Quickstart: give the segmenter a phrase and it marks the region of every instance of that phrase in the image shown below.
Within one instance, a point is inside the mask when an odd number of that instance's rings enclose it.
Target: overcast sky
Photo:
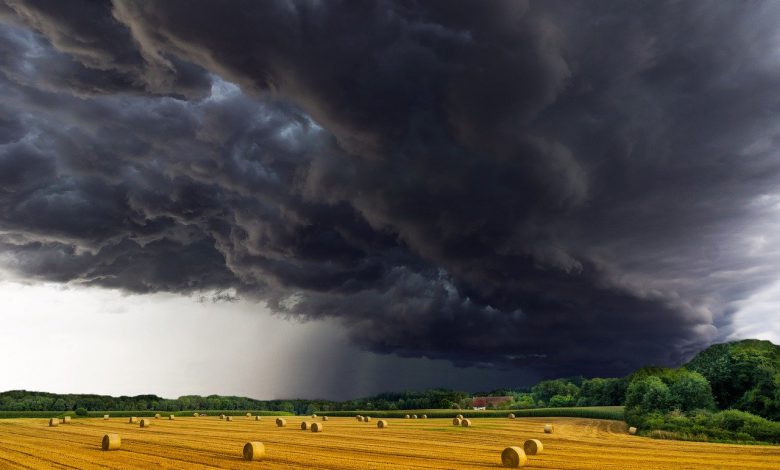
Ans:
[[[235,393],[255,397],[354,397],[382,391],[441,386],[475,391],[530,383],[545,376],[620,376],[646,364],[677,365],[712,342],[751,337],[780,340],[780,2],[735,2],[381,1],[361,3],[304,1],[114,1],[0,0],[0,354],[0,388],[126,394]]]

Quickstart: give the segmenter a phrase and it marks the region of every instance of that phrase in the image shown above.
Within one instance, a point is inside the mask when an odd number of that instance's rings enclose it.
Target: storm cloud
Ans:
[[[0,20],[0,264],[21,278],[113,287],[140,293],[233,289],[283,315],[305,319],[330,318],[342,323],[354,343],[374,352],[447,359],[456,364],[513,369],[530,367],[542,375],[613,375],[649,363],[676,364],[701,347],[729,335],[736,304],[777,280],[780,164],[775,150],[780,132],[780,4],[769,2],[726,4],[718,1],[630,3],[623,2],[429,1],[326,2],[92,1],[75,8],[72,2],[4,0]]]

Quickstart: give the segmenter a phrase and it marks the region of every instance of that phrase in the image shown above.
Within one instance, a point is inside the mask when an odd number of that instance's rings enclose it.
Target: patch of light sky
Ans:
[[[244,300],[233,302],[199,302],[198,297],[169,294],[128,295],[115,290],[46,284],[31,284],[7,280],[0,282],[1,311],[0,355],[3,359],[0,374],[0,390],[22,389],[64,393],[91,393],[115,395],[155,394],[169,398],[190,394],[215,394],[247,396],[260,399],[291,398],[349,399],[389,391],[414,390],[437,387],[476,391],[528,383],[530,377],[523,373],[474,368],[458,368],[446,361],[381,355],[359,350],[350,344],[343,329],[337,323],[318,321],[301,323],[272,315],[263,305]]]

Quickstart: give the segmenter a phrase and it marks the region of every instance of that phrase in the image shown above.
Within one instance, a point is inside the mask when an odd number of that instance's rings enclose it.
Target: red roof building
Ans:
[[[474,408],[480,408],[495,407],[503,403],[509,402],[513,399],[511,396],[491,396],[487,397],[473,397],[471,406]]]

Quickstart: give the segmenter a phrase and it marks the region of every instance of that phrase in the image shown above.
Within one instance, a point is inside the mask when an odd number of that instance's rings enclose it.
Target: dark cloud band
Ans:
[[[355,343],[374,351],[503,368],[534,366],[546,374],[617,374],[646,363],[672,363],[728,331],[732,304],[770,280],[766,253],[742,251],[742,231],[767,209],[759,203],[778,183],[773,110],[779,105],[775,24],[778,6],[759,2],[742,10],[715,2],[657,2],[639,11],[621,2],[577,3],[507,1],[417,2],[86,2],[83,9],[57,2],[7,0],[0,12],[0,257],[4,266],[26,277],[115,287],[138,292],[234,288],[288,315],[341,320]],[[751,272],[751,281],[733,282],[734,273]]]

